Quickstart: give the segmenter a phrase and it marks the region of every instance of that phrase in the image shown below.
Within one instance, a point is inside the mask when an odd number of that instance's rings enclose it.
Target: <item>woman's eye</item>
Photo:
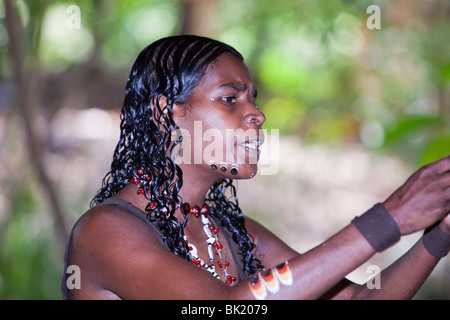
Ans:
[[[228,104],[234,104],[236,101],[237,100],[236,97],[232,96],[226,96],[221,98],[223,102],[227,103]]]

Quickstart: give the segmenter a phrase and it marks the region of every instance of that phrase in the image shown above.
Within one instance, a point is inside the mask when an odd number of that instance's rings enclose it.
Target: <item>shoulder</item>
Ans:
[[[149,223],[122,209],[112,206],[97,206],[90,209],[81,217],[74,227],[73,234],[73,238],[78,245],[89,246],[95,239],[96,245],[102,245],[104,242],[107,243],[130,240],[137,237],[143,240],[158,240],[157,232],[150,227]]]
[[[73,227],[72,236],[69,241],[68,248],[67,265],[77,265],[81,271],[81,290],[73,290],[70,294],[72,298],[101,298],[112,294],[115,282],[123,278],[123,274],[127,273],[131,265],[144,256],[149,265],[160,256],[166,254],[168,251],[157,231],[142,219],[122,209],[112,206],[98,206],[90,209],[81,217]]]
[[[299,255],[298,253],[271,231],[258,222],[251,218],[246,217],[246,228],[249,234],[254,238],[255,248],[254,255],[261,261],[265,268],[277,265],[282,262],[293,258]]]
[[[99,258],[113,250],[114,256],[120,254],[122,248],[126,248],[131,247],[135,248],[140,247],[150,248],[154,246],[160,246],[164,247],[162,239],[157,231],[156,227],[152,227],[150,222],[146,221],[144,214],[140,217],[121,208],[109,205],[100,205],[90,209],[78,220],[73,229],[71,250],[77,252],[82,253],[85,255],[94,256]]]

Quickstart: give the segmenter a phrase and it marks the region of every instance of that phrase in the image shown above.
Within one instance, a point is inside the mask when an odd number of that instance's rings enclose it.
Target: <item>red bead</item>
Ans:
[[[153,201],[154,202],[151,202],[150,206],[149,204],[149,209],[153,209],[157,206],[157,202]]]
[[[229,262],[225,262],[225,266],[228,267],[230,265]]]
[[[226,284],[229,285],[231,284],[231,281],[227,280],[229,281],[226,281]]]
[[[134,177],[131,179],[131,183],[136,184],[140,183],[139,182],[138,178]]]
[[[204,204],[201,209],[200,212],[201,214],[206,215],[207,215],[207,214],[209,211],[208,206],[205,204]]]
[[[190,213],[196,216],[197,218],[199,215],[200,210],[199,206],[195,206],[190,208]]]
[[[136,169],[136,173],[138,176],[142,176],[144,173],[144,171],[142,169],[138,169],[137,171]]]
[[[138,189],[137,192],[137,194],[144,194],[144,190],[142,189]]]

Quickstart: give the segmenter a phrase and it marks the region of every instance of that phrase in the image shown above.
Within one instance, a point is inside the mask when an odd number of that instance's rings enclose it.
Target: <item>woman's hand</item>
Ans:
[[[403,236],[426,228],[447,215],[445,219],[445,225],[450,231],[450,219],[448,215],[450,211],[450,155],[440,160],[422,167],[417,171],[398,189],[384,202],[385,207],[390,213],[398,225]]]

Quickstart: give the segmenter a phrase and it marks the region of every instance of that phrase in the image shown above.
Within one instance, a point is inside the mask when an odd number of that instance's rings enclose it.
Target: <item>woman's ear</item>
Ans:
[[[172,104],[172,116],[173,118],[178,117],[184,117],[186,112],[186,110],[185,105],[181,105],[177,104],[173,103],[175,104]],[[159,99],[159,107],[163,112],[163,113],[167,114],[168,110],[168,101],[167,97],[163,96],[162,95]]]
[[[172,117],[175,118],[180,118],[185,116],[186,112],[186,105],[182,104],[175,104],[175,102],[172,106]]]

